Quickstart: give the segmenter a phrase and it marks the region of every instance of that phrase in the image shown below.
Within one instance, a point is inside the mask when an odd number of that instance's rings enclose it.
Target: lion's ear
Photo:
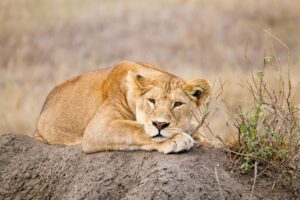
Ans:
[[[129,71],[127,75],[127,84],[128,90],[133,92],[134,91],[138,91],[143,93],[144,92],[149,89],[149,88],[151,85],[149,81],[144,77],[141,75],[131,71]]]
[[[197,106],[201,106],[210,95],[211,93],[211,87],[210,82],[204,79],[196,79],[194,80],[188,81],[183,87],[184,90],[191,100],[195,102]]]

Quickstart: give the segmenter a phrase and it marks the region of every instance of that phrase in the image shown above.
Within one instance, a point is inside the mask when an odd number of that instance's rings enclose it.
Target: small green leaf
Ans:
[[[278,151],[278,156],[282,159],[286,157],[287,156],[287,152],[283,149],[282,149]]]
[[[263,71],[259,71],[258,70],[257,75],[259,78],[263,78],[264,76],[264,72]]]
[[[264,62],[265,64],[270,63],[271,63],[273,59],[274,58],[270,55],[264,57]]]

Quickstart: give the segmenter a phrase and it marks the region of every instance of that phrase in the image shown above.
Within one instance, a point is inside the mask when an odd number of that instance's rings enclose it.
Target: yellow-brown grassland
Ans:
[[[267,0],[260,1],[256,0],[226,0],[222,1],[212,0],[175,0],[159,1],[118,0],[114,1],[80,0],[0,0],[0,134],[11,132],[22,133],[31,136],[34,131],[37,118],[46,96],[55,85],[78,74],[102,67],[110,66],[124,60],[142,61],[155,64],[185,79],[195,78],[201,76],[208,79],[217,86],[220,78],[225,86],[222,97],[228,104],[234,107],[239,105],[246,106],[253,101],[251,95],[240,86],[241,81],[251,80],[251,71],[255,72],[261,69],[267,58],[266,73],[266,78],[269,84],[275,87],[278,82],[278,73],[279,67],[285,75],[290,68],[291,82],[295,92],[299,91],[300,63],[300,1],[292,0],[279,1]],[[226,124],[226,118],[225,113],[221,110],[216,113],[211,121],[211,127],[215,133],[222,137],[232,131]],[[300,93],[296,92],[295,104],[299,105]]]

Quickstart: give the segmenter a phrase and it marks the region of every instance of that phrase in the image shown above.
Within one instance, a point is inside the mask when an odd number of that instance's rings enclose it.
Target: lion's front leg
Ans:
[[[97,117],[92,120],[86,129],[83,137],[82,148],[85,153],[91,153],[100,151],[113,150],[134,150],[138,149],[149,150],[155,150],[157,146],[156,146],[155,142],[144,133],[144,129],[142,125],[134,121],[130,120],[119,120],[121,119],[113,120],[105,120]]]
[[[90,123],[86,129],[83,137],[82,146],[84,153],[90,153],[109,150],[148,150],[146,151],[155,150],[167,154],[167,153],[184,151],[185,150],[189,150],[193,146],[194,142],[193,138],[189,135],[185,133],[176,134],[171,138],[163,142],[155,142],[147,135],[145,133],[143,125],[131,120],[105,120],[99,116],[96,116]]]

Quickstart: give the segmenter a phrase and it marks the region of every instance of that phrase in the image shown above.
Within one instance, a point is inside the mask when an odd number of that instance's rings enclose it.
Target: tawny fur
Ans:
[[[205,100],[210,94],[211,90],[210,85],[205,79],[198,79],[188,82],[185,81],[152,65],[125,61],[115,66],[84,74],[69,80],[54,88],[47,98],[45,102],[38,120],[35,138],[49,144],[64,144],[66,145],[81,144],[84,152],[89,153],[107,150],[131,150],[135,149],[150,150],[156,150],[163,153],[178,152],[190,149],[193,145],[195,141],[199,142],[210,143],[197,133],[192,135],[193,131],[196,126],[192,113],[197,107],[202,105]],[[162,120],[167,122],[171,125],[161,131],[162,138],[158,139],[153,136],[158,132],[152,124],[154,120]],[[177,107],[173,106],[175,101],[185,103]],[[155,104],[148,102],[150,98],[156,100]]]

